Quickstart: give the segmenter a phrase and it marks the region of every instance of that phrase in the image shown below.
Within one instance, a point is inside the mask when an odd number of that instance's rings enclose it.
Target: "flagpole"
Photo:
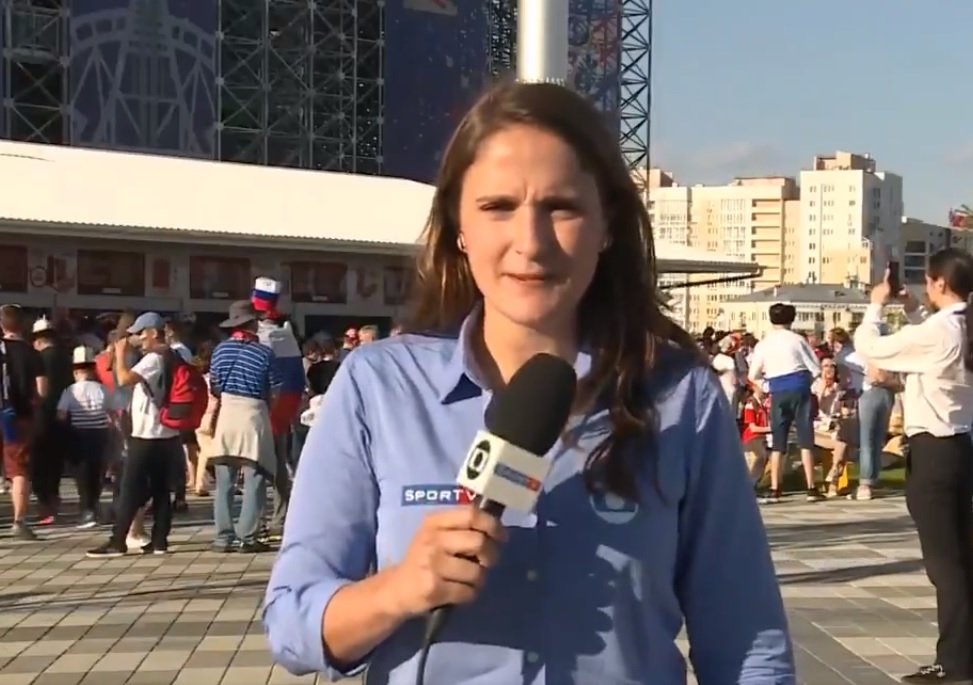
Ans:
[[[568,71],[568,36],[569,4],[568,0],[518,0],[517,52],[517,77],[522,82],[546,82],[562,84],[566,83]]]

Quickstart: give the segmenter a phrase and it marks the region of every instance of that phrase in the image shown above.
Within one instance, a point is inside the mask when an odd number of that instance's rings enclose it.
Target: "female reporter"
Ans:
[[[660,304],[648,214],[613,138],[592,106],[566,88],[544,84],[498,86],[477,103],[460,124],[443,157],[419,270],[412,332],[359,348],[344,361],[325,396],[303,452],[280,553],[268,586],[263,621],[275,659],[294,673],[353,674],[368,666],[366,683],[414,683],[426,612],[443,604],[459,604],[428,659],[428,685],[528,684],[684,684],[685,664],[674,642],[685,620],[700,685],[778,685],[794,683],[792,654],[780,594],[728,402],[689,335],[666,318]],[[538,352],[553,353],[574,364],[579,379],[578,398],[563,438],[546,456],[554,462],[534,514],[505,513],[502,524],[466,505],[454,480],[492,394],[528,359]]]
[[[908,441],[906,504],[916,526],[927,576],[936,589],[939,636],[935,663],[901,679],[907,683],[958,683],[973,680],[973,483],[973,444],[970,436],[973,389],[973,312],[968,304],[973,298],[973,256],[964,251],[949,247],[929,257],[924,293],[935,313],[928,314],[906,290],[893,294],[887,278],[871,290],[871,303],[855,335],[855,349],[869,365],[885,371],[906,374],[903,397],[904,431]],[[893,334],[882,336],[883,308],[893,297],[902,302],[910,324]]]

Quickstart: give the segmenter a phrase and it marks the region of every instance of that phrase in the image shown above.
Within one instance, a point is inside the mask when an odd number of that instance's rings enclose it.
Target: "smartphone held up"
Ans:
[[[898,297],[902,289],[901,275],[899,262],[895,258],[888,261],[887,267],[888,275],[887,281],[890,291],[890,295],[893,299]]]

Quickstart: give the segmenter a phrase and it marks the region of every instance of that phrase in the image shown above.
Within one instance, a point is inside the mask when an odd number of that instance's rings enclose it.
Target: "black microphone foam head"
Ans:
[[[568,420],[576,391],[577,377],[572,366],[559,357],[544,353],[539,353],[530,358],[511,378],[506,387],[496,393],[486,411],[485,420],[487,431],[535,455],[544,455],[553,447]]]

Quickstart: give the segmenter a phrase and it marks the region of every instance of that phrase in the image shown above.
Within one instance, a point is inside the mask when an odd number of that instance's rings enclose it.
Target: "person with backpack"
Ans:
[[[0,417],[2,425],[2,454],[5,477],[12,481],[11,500],[13,511],[11,531],[14,538],[25,541],[37,540],[26,519],[31,489],[33,429],[40,399],[47,391],[47,382],[42,361],[38,353],[24,338],[25,316],[20,305],[0,305],[0,328],[2,335],[0,342]]]
[[[186,362],[170,348],[165,339],[165,321],[158,313],[148,312],[139,316],[115,344],[115,374],[118,387],[133,387],[131,406],[131,436],[122,474],[118,507],[109,541],[87,553],[90,558],[119,557],[127,552],[126,536],[137,512],[151,497],[154,517],[150,542],[141,548],[142,554],[165,554],[168,550],[168,538],[172,521],[171,486],[174,461],[181,465],[183,458],[181,433],[198,427],[206,406],[205,382],[197,369]],[[135,338],[144,355],[133,367],[128,366],[129,350]]]
[[[229,339],[219,344],[213,352],[209,374],[210,391],[219,401],[216,416],[212,453],[209,460],[215,466],[216,492],[214,499],[214,516],[216,527],[214,550],[225,552],[237,550],[248,553],[267,551],[268,547],[257,539],[265,506],[267,480],[276,478],[278,468],[270,412],[282,384],[273,353],[270,347],[261,343],[258,333],[259,316],[251,301],[244,300],[233,303],[229,309],[229,316],[220,326],[231,333]],[[241,468],[244,474],[243,502],[239,516],[234,525],[232,510],[235,485]]]

